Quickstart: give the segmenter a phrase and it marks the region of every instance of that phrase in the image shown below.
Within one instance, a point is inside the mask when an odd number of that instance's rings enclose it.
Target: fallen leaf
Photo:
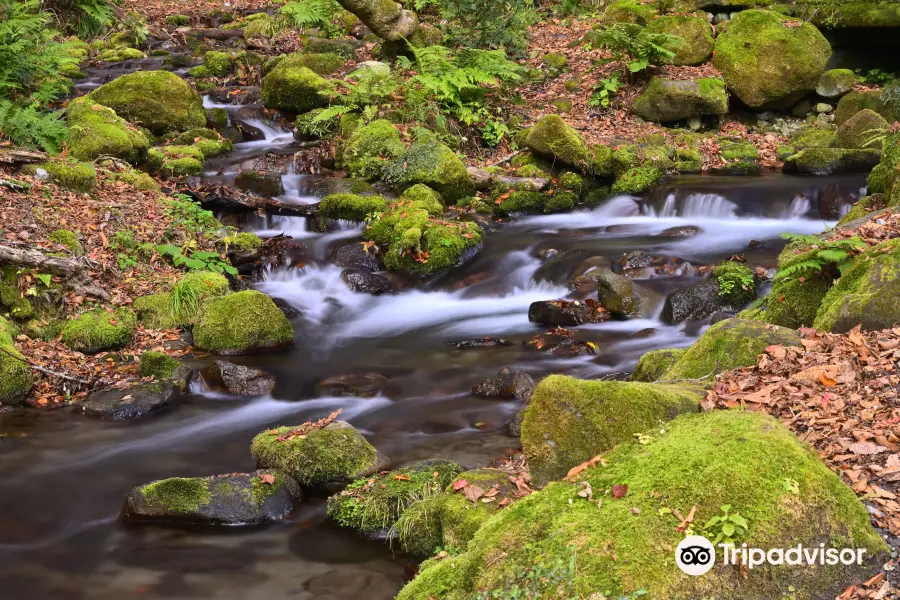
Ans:
[[[621,499],[627,494],[628,490],[628,485],[614,485],[612,488],[612,494],[614,499]]]
[[[263,473],[259,475],[259,479],[265,484],[274,485],[275,481],[274,475],[267,473]]]

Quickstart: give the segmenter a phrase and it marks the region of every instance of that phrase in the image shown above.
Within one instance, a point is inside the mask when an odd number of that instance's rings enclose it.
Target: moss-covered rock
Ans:
[[[799,278],[777,278],[767,299],[764,312],[761,316],[766,322],[793,329],[812,326],[821,303],[831,286],[831,280],[819,276]]]
[[[635,434],[660,425],[681,413],[699,410],[700,393],[695,390],[680,386],[610,381],[587,381],[553,374],[539,383],[525,411],[521,440],[535,482],[544,483],[565,476],[569,469],[631,438]]]
[[[559,115],[548,115],[541,118],[528,132],[525,143],[532,151],[553,158],[563,164],[578,167],[587,162],[591,156],[586,144],[578,132],[566,124]]]
[[[314,139],[318,139],[330,136],[338,132],[340,125],[341,116],[337,115],[329,118],[319,119],[322,114],[326,109],[321,108],[299,115],[295,121],[295,127],[300,134],[306,138]]]
[[[130,308],[120,308],[110,311],[99,309],[82,314],[68,321],[62,330],[61,341],[67,346],[73,350],[86,353],[94,353],[122,348],[131,342],[136,326],[136,315]]]
[[[887,196],[888,204],[896,204],[896,195],[892,192],[900,173],[900,134],[891,134],[886,137],[882,145],[882,152],[880,162],[871,172],[867,181],[869,193],[883,193]]]
[[[178,146],[192,146],[202,154],[202,157],[207,159],[222,155],[232,150],[232,143],[230,140],[223,138],[221,134],[214,130],[206,128],[198,128],[189,130],[172,139],[171,144]]]
[[[755,412],[717,411],[694,415],[683,415],[666,425],[664,434],[653,432],[644,444],[624,444],[607,454],[604,461],[584,472],[579,483],[556,482],[508,507],[482,525],[461,555],[427,563],[399,595],[397,600],[417,600],[431,597],[449,600],[510,595],[514,589],[533,591],[535,597],[636,597],[643,590],[647,597],[680,600],[717,597],[737,589],[742,600],[833,597],[855,581],[861,581],[879,571],[888,548],[871,526],[867,512],[849,488],[776,419]],[[695,532],[726,505],[747,521],[747,533],[738,540],[756,548],[820,548],[864,548],[864,565],[803,567],[763,566],[747,570],[717,565],[703,577],[685,576],[672,559],[685,534],[678,531],[679,519],[672,514],[673,508],[684,514],[695,507]],[[532,573],[555,573],[556,577],[531,577]],[[625,496],[611,494],[614,485]]]
[[[880,151],[880,142],[876,142],[877,138],[887,133],[890,125],[883,117],[876,112],[869,109],[864,109],[846,121],[838,128],[834,146],[840,148],[861,149],[866,148]]]
[[[836,29],[869,27],[882,28],[896,27],[900,26],[900,7],[892,0],[797,0],[794,4],[796,14],[810,20],[817,25]]]
[[[859,92],[851,92],[841,98],[837,105],[834,115],[834,122],[838,127],[862,110],[869,109],[874,111],[891,123],[895,120],[892,108],[882,99],[880,91],[861,91]]]
[[[15,327],[0,315],[0,346],[3,350],[0,354],[0,405],[16,405],[24,402],[34,384],[34,379],[32,371],[15,345],[14,338],[16,333]]]
[[[348,137],[342,147],[340,166],[347,169],[352,176],[363,179],[379,179],[392,159],[402,155],[406,150],[406,145],[401,141],[399,132],[388,120],[380,119],[362,126],[357,126],[350,129],[349,137],[344,131],[343,119],[341,130],[342,137]]]
[[[164,352],[156,351],[147,351],[142,354],[139,361],[139,375],[142,377],[151,377],[158,380],[165,380],[171,378],[173,373],[180,364],[178,360],[170,356]]]
[[[313,109],[326,106],[329,101],[329,95],[333,90],[333,86],[329,81],[306,66],[298,65],[295,60],[284,59],[278,63],[276,67],[262,79],[260,91],[262,103],[267,107],[284,110],[299,114],[307,112]]]
[[[824,72],[817,83],[816,89],[816,93],[821,96],[827,98],[837,98],[846,94],[852,90],[853,86],[856,82],[856,75],[851,69],[833,69]]]
[[[662,381],[705,378],[717,373],[756,364],[758,355],[771,345],[801,346],[798,333],[794,330],[749,320],[731,318],[712,325],[663,376]]]
[[[48,237],[48,240],[63,247],[76,256],[80,256],[84,254],[84,248],[76,233],[70,230],[60,229],[52,232]]]
[[[279,470],[260,470],[252,473],[222,475],[200,478],[170,478],[135,487],[126,498],[122,513],[124,519],[134,522],[186,523],[212,525],[257,525],[289,518],[301,496],[301,492],[296,482]]]
[[[833,146],[836,139],[836,131],[829,129],[823,129],[812,125],[808,125],[800,128],[791,135],[791,143],[795,150],[799,151],[809,148],[827,148]]]
[[[624,319],[642,316],[647,309],[645,297],[649,292],[634,281],[615,273],[607,268],[596,268],[574,281],[577,288],[582,282],[596,283],[598,291],[598,301],[616,318]]]
[[[124,75],[94,90],[89,96],[93,101],[113,109],[117,115],[158,135],[162,135],[172,132],[204,127],[206,123],[206,115],[200,95],[186,82],[176,75],[167,71],[140,71]]]
[[[392,528],[402,513],[413,503],[441,493],[463,469],[459,464],[453,461],[436,459],[415,462],[397,470],[370,478],[359,479],[337,494],[328,498],[327,515],[341,526],[353,528],[364,534],[372,534]]]
[[[632,374],[629,379],[631,381],[653,383],[659,381],[668,370],[687,352],[687,348],[679,348],[675,349],[665,349],[650,351],[641,356]]]
[[[724,163],[713,168],[712,171],[717,174],[728,175],[755,175],[760,172],[759,155],[752,143],[742,139],[721,139],[719,143],[719,156]]]
[[[230,251],[239,252],[244,252],[249,253],[260,249],[265,244],[264,240],[254,233],[246,232],[238,232],[236,234],[224,237],[221,241]]]
[[[874,247],[854,259],[852,266],[846,270],[824,297],[816,315],[814,326],[818,329],[843,334],[859,324],[864,330],[876,330],[890,328],[900,320],[900,278],[897,273],[900,262],[900,245],[894,239]]]
[[[211,76],[219,77],[223,77],[232,73],[235,67],[236,63],[234,56],[230,52],[212,51],[207,51],[204,56],[205,66]]]
[[[445,212],[445,207],[440,193],[425,184],[417,184],[403,191],[401,199],[424,206],[431,216],[435,217],[440,216]]]
[[[437,191],[446,202],[452,204],[462,198],[474,195],[475,191],[474,185],[463,161],[452,149],[440,143],[431,133],[417,135],[417,141],[411,145],[408,150],[387,165],[382,174],[383,179],[401,191],[418,184],[424,184]]]
[[[747,264],[730,261],[725,261],[713,270],[713,275],[716,279],[719,286],[719,292],[724,301],[731,306],[740,307],[745,305],[756,298],[755,279],[755,273]]]
[[[885,207],[885,199],[884,194],[872,194],[859,199],[850,209],[838,222],[838,226],[842,226],[861,218],[867,217],[871,212]]]
[[[547,198],[546,194],[532,191],[513,191],[505,198],[497,198],[502,202],[497,207],[497,212],[502,216],[517,214],[539,213],[544,211]]]
[[[25,172],[33,172],[38,168],[44,169],[50,176],[53,182],[62,188],[78,192],[88,192],[96,186],[96,169],[89,163],[70,158],[63,158],[27,168]]]
[[[304,487],[317,488],[333,483],[345,483],[374,473],[379,465],[376,449],[358,431],[346,422],[338,421],[319,429],[314,429],[303,434],[292,435],[293,427],[280,427],[259,433],[251,442],[251,453],[260,468],[271,468],[283,471]]]
[[[715,78],[705,78],[694,80],[672,80],[654,77],[641,95],[636,98],[631,107],[632,112],[649,121],[665,122],[682,120],[707,115],[722,115],[728,113],[728,99],[723,80]]]
[[[205,271],[186,273],[175,285],[172,292],[162,292],[137,298],[132,306],[142,324],[153,329],[168,329],[180,327],[188,327],[196,322],[198,315],[209,300],[229,294],[230,290],[227,278],[221,274]]]
[[[682,65],[698,65],[707,61],[712,55],[715,40],[712,34],[712,26],[704,19],[688,15],[673,15],[660,17],[651,21],[646,29],[653,33],[660,33],[679,36],[682,41],[674,50],[675,56],[671,59],[661,61],[665,64]]]
[[[282,312],[268,296],[257,291],[247,290],[211,300],[203,309],[194,328],[195,345],[199,348],[220,354],[238,354],[249,351],[290,346],[293,342],[293,330],[290,323]]]
[[[814,148],[808,148],[788,158],[784,165],[784,172],[813,175],[828,175],[842,173],[867,173],[879,163],[879,151],[872,149]]]
[[[151,148],[147,155],[147,165],[151,171],[171,177],[196,176],[202,174],[205,157],[202,151],[197,146],[174,145],[160,148]]]
[[[788,106],[815,88],[831,55],[831,46],[815,26],[770,11],[760,10],[747,10],[739,13],[729,22],[727,29],[717,38],[713,63],[722,73],[728,87],[743,103],[752,108],[771,106]]]
[[[642,166],[630,169],[618,176],[612,186],[611,191],[614,194],[621,194],[638,195],[648,191],[665,177],[665,172],[654,166]]]
[[[617,23],[632,23],[642,25],[646,25],[656,17],[656,10],[651,6],[643,4],[637,0],[614,0],[606,6],[600,18],[601,23],[608,26]]]
[[[326,219],[340,219],[361,222],[375,214],[384,212],[388,206],[387,200],[380,196],[365,196],[353,194],[333,194],[323,198],[319,206],[319,217]]]
[[[293,68],[304,67],[323,77],[330,75],[340,70],[344,65],[346,61],[343,57],[333,53],[296,53],[285,56],[278,64],[278,68],[292,67]]]
[[[143,133],[118,116],[112,109],[94,102],[89,98],[83,97],[72,100],[67,110],[67,121],[69,132],[69,152],[72,157],[82,160],[91,161],[101,156],[111,156],[135,163],[141,160],[149,147],[149,141]]]

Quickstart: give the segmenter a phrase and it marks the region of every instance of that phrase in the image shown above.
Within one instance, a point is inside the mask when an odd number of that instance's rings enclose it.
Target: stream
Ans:
[[[116,519],[126,493],[136,485],[171,476],[197,476],[253,470],[248,443],[257,432],[279,424],[294,425],[338,410],[397,466],[412,460],[438,457],[458,460],[466,466],[485,465],[517,447],[517,439],[506,435],[506,425],[521,406],[470,396],[470,387],[506,366],[524,370],[537,379],[556,372],[583,378],[625,377],[643,353],[653,349],[688,346],[703,332],[709,321],[669,326],[659,320],[665,295],[699,280],[689,275],[657,276],[640,282],[659,295],[652,317],[579,327],[580,336],[598,346],[598,354],[566,358],[524,348],[522,341],[549,328],[528,323],[528,306],[535,301],[570,297],[571,272],[586,261],[604,265],[633,250],[676,257],[701,267],[741,253],[752,266],[774,268],[784,232],[817,233],[834,224],[819,217],[819,194],[824,186],[839,190],[844,212],[860,195],[865,176],[806,178],[769,175],[757,177],[687,177],[677,179],[643,199],[617,196],[595,210],[520,218],[485,236],[484,248],[474,260],[425,284],[390,295],[370,296],[349,291],[329,257],[331,249],[359,238],[361,225],[340,222],[323,234],[301,217],[245,217],[243,227],[264,237],[286,233],[309,245],[311,258],[305,267],[273,270],[255,287],[294,308],[295,347],[290,350],[237,357],[233,361],[267,370],[278,378],[273,396],[249,399],[209,392],[196,385],[176,407],[142,421],[123,423],[89,420],[68,409],[56,411],[23,410],[0,414],[0,597],[11,600],[40,598],[92,600],[235,598],[277,600],[391,600],[411,573],[412,562],[379,540],[364,540],[326,523],[323,499],[306,499],[292,521],[253,530],[128,527]],[[294,137],[272,121],[251,122],[266,138],[237,144],[231,155],[208,163],[206,178],[226,182],[236,174],[235,164],[268,152],[290,155]],[[385,395],[374,398],[316,397],[316,383],[331,375],[378,373],[389,379]],[[307,178],[289,169],[283,176],[286,203],[312,203]],[[451,343],[486,336],[501,337],[513,343],[505,347],[458,350]],[[697,226],[702,231],[691,237],[671,237],[662,233],[675,226]],[[108,74],[94,74],[81,86],[86,91]],[[576,256],[550,265],[545,256]]]

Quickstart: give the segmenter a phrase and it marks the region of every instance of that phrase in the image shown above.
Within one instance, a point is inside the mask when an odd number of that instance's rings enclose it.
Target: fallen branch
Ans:
[[[5,348],[0,347],[0,352],[1,352],[15,359],[25,363],[31,368],[44,374],[75,382],[85,386],[91,386],[90,382],[85,380],[81,379],[62,373],[57,372],[40,366],[25,358],[16,355]]]
[[[36,250],[15,248],[4,244],[0,244],[0,264],[9,264],[44,270],[66,275],[66,284],[81,296],[90,296],[109,301],[109,296],[107,292],[95,284],[87,273],[89,266],[86,258],[71,259],[48,256]]]
[[[37,163],[46,161],[48,157],[47,153],[22,150],[10,150],[0,149],[0,163],[7,164]]]
[[[222,186],[214,189],[205,189],[201,190],[185,189],[178,192],[189,196],[206,208],[233,210],[238,209],[263,210],[271,214],[308,217],[318,215],[319,203],[305,205],[287,204],[274,199],[241,193]]]
[[[519,150],[508,156],[500,160],[490,164],[486,167],[491,167],[498,166],[507,162],[508,162],[525,151],[523,150]]]
[[[173,33],[183,36],[191,36],[208,39],[225,40],[235,38],[244,38],[244,29],[210,29],[198,28],[180,27]]]

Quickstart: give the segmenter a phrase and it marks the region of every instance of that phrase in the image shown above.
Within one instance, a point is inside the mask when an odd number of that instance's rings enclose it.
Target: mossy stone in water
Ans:
[[[679,348],[677,349],[669,349],[653,350],[642,355],[629,379],[631,381],[653,383],[659,381],[666,372],[687,352],[687,348]]]
[[[398,189],[403,190],[418,184],[424,184],[438,192],[447,203],[454,204],[457,200],[474,195],[475,191],[474,185],[463,161],[453,150],[438,141],[434,135],[429,132],[417,134],[417,140],[402,154],[389,163],[383,171],[383,179]]]
[[[397,600],[416,600],[432,597],[450,600],[466,600],[481,592],[501,595],[531,585],[528,574],[559,569],[572,574],[539,590],[550,590],[554,597],[588,597],[614,589],[616,597],[633,595],[643,589],[651,599],[684,600],[720,596],[723,590],[740,590],[741,600],[770,600],[794,593],[799,598],[834,597],[852,583],[879,573],[889,549],[869,523],[867,511],[849,488],[777,420],[757,412],[715,411],[681,416],[661,429],[648,430],[646,443],[624,443],[605,455],[605,460],[579,477],[591,487],[594,502],[578,494],[588,489],[583,483],[556,482],[498,512],[481,526],[462,554],[424,564],[417,577],[400,592]],[[825,547],[866,549],[863,566],[793,567],[764,566],[745,571],[717,566],[703,577],[686,576],[674,563],[675,548],[684,537],[671,510],[695,510],[695,523],[705,523],[718,514],[725,503],[748,522],[747,533],[740,541],[759,548]],[[613,486],[624,486],[625,495],[617,500],[609,493]],[[571,571],[565,570],[570,561],[576,563]],[[793,482],[800,494],[792,493]]]
[[[849,93],[841,98],[836,107],[834,117],[834,121],[835,125],[840,126],[859,112],[865,109],[869,109],[875,111],[888,121],[891,122],[895,121],[893,111],[889,105],[885,103],[881,96],[881,92],[875,91],[861,91]]]
[[[879,163],[879,151],[874,149],[813,148],[808,148],[790,157],[785,161],[784,172],[822,176],[843,173],[865,173],[873,169]]]
[[[755,274],[751,268],[745,264],[732,261],[725,261],[713,270],[713,275],[716,279],[719,286],[720,295],[729,306],[740,307],[756,298],[755,281]]]
[[[69,154],[75,158],[82,160],[91,161],[101,156],[111,156],[135,163],[141,159],[149,147],[149,141],[143,133],[116,114],[114,110],[93,101],[86,96],[72,101],[67,108],[67,122],[69,130]]]
[[[357,126],[352,129],[346,142],[342,147],[341,158],[341,166],[347,169],[353,177],[364,179],[379,179],[392,159],[403,154],[406,150],[406,145],[401,141],[399,132],[388,120],[380,119],[362,126]],[[342,118],[342,137],[347,136],[344,132],[344,122]]]
[[[648,191],[655,185],[665,177],[665,173],[656,167],[652,166],[643,166],[630,169],[618,176],[611,189],[612,194],[621,194],[638,195]]]
[[[16,331],[14,326],[4,318],[0,316],[0,347],[5,351],[0,353],[0,405],[16,405],[24,402],[34,383],[33,372],[24,360],[24,356],[16,349],[14,339]]]
[[[319,217],[325,219],[337,219],[362,222],[372,215],[383,212],[387,209],[388,203],[386,199],[380,196],[365,196],[353,194],[332,194],[323,198],[320,204]]]
[[[94,353],[122,348],[131,342],[136,326],[136,315],[130,308],[120,308],[110,311],[99,309],[85,313],[68,321],[62,330],[61,341],[67,346],[73,350],[86,353]]]
[[[260,92],[262,102],[266,107],[284,110],[299,114],[307,112],[313,109],[326,106],[329,101],[329,94],[333,89],[332,84],[326,79],[305,66],[296,65],[291,61],[284,59],[269,73],[262,80]]]
[[[204,127],[206,123],[206,115],[200,95],[186,82],[176,75],[167,71],[140,71],[124,75],[94,90],[89,96],[93,101],[112,108],[117,115],[158,135],[162,135],[172,132]]]
[[[338,421],[302,435],[289,436],[294,427],[281,427],[258,434],[251,443],[251,452],[259,467],[279,469],[289,475],[304,487],[319,487],[336,482],[348,483],[354,479],[372,474],[378,466],[377,452],[364,436],[346,422]]]
[[[210,75],[217,77],[223,77],[233,72],[235,65],[235,60],[231,53],[218,51],[209,51],[204,56],[205,66]]]
[[[791,143],[795,150],[799,151],[808,148],[827,148],[832,146],[836,139],[836,131],[828,129],[823,129],[810,125],[802,127],[792,134],[791,139]]]
[[[142,377],[151,377],[158,380],[165,380],[171,378],[173,373],[179,366],[179,361],[164,352],[156,351],[147,351],[141,355],[139,363],[139,375]]]
[[[293,330],[290,323],[282,312],[269,297],[255,290],[247,290],[211,300],[204,308],[194,328],[195,345],[199,348],[219,354],[238,354],[249,351],[290,346],[293,342]]]

